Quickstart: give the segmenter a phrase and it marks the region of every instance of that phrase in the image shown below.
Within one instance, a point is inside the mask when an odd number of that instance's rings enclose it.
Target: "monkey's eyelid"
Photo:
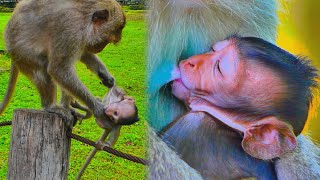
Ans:
[[[213,47],[212,45],[211,50],[215,52],[214,48]]]
[[[218,60],[217,64],[217,68],[221,75],[222,75],[222,73],[220,67],[220,60]]]

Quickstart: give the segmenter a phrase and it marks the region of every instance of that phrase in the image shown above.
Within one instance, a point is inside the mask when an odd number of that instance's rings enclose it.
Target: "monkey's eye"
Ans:
[[[115,110],[114,115],[117,116],[118,114],[117,110],[116,112]]]
[[[220,67],[220,60],[218,60],[217,64],[217,68],[221,75],[222,75],[222,73]]]
[[[211,49],[214,53],[215,51],[213,47],[212,45]]]

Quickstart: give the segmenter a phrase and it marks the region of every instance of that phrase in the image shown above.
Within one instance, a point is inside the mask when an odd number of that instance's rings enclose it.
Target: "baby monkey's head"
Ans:
[[[138,110],[135,104],[135,102],[133,98],[129,96],[124,96],[122,100],[117,102],[114,102],[110,104],[105,107],[105,113],[113,123],[120,125],[130,125],[138,121],[139,120],[138,115]]]

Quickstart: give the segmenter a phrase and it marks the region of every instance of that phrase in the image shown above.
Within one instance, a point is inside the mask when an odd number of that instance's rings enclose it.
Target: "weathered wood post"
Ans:
[[[63,179],[67,179],[70,149],[70,140],[67,136],[68,127],[66,121],[63,116],[38,110],[16,109],[14,112],[14,116],[12,124],[12,133],[10,146],[9,161],[7,179],[11,180],[22,179],[53,179],[58,180]]]

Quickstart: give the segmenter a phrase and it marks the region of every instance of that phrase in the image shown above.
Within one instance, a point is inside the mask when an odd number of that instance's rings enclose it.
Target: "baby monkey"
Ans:
[[[102,101],[104,105],[105,112],[106,116],[107,114],[108,120],[106,120],[96,119],[97,124],[102,128],[106,129],[107,128],[111,128],[116,125],[130,125],[134,123],[139,120],[138,117],[138,110],[132,97],[126,95],[126,94],[123,90],[116,86],[113,86],[107,94]],[[72,101],[70,105],[74,108],[84,111],[85,111],[85,114],[83,115],[74,111],[75,115],[76,115],[77,119],[82,120],[90,118],[92,115],[91,111],[86,107],[83,106],[76,101]]]
[[[136,106],[133,98],[125,95],[127,94],[120,88],[114,85],[107,94],[102,101],[105,106],[105,113],[109,119],[107,120],[96,119],[96,123],[105,130],[97,142],[102,149],[104,146],[113,147],[117,140],[120,134],[120,130],[122,125],[131,125],[139,120],[138,115],[138,110]],[[85,170],[98,150],[96,147],[91,152],[87,159],[85,163],[82,167],[77,176],[77,179],[80,179]],[[75,108],[83,110],[87,112],[85,116],[87,116],[89,111],[85,110],[85,108],[76,102],[71,104]],[[106,144],[104,142],[107,137],[108,137]]]
[[[105,104],[104,110],[105,108],[105,113],[108,117],[114,124],[121,125],[130,125],[138,121],[138,110],[132,97],[126,95],[126,93],[121,89],[114,85],[104,99],[102,104]],[[100,127],[105,128],[105,126],[103,122],[96,122],[98,123]]]
[[[206,179],[238,179],[252,177],[259,179],[301,179],[289,174],[293,178],[287,178],[288,174],[279,177],[280,170],[276,168],[278,160],[302,148],[310,150],[299,143],[297,136],[301,134],[306,122],[312,98],[312,88],[317,88],[318,84],[316,80],[318,78],[317,69],[311,65],[309,60],[295,56],[271,43],[259,38],[233,36],[215,44],[210,52],[193,56],[180,62],[176,71],[171,74],[175,77],[172,86],[172,93],[188,107],[189,111],[165,128],[162,139],[180,155],[182,159],[195,169]],[[313,177],[303,178],[302,179],[318,179],[319,176]],[[299,164],[308,164],[305,162],[300,162]],[[286,169],[290,163],[286,163]],[[295,174],[300,176],[301,172]],[[289,172],[293,171],[288,167]],[[309,171],[307,168],[302,171]]]

